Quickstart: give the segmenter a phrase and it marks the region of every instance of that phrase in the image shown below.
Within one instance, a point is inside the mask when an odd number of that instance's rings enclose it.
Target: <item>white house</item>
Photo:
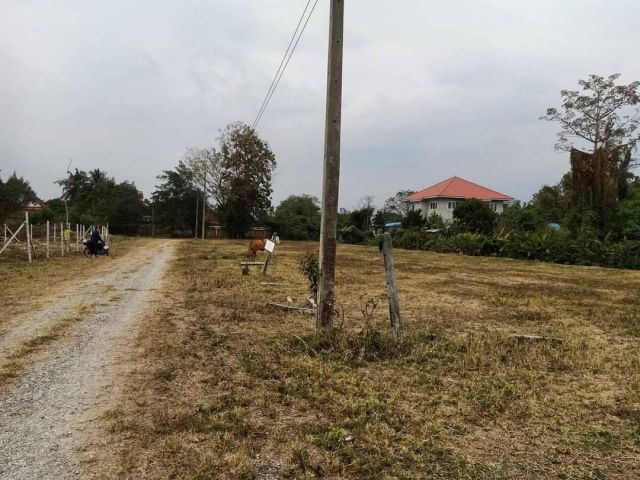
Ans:
[[[412,205],[414,209],[420,209],[425,217],[435,212],[445,220],[453,220],[453,211],[459,201],[473,198],[488,202],[493,210],[498,214],[502,213],[505,205],[509,205],[513,198],[509,196],[479,185],[459,177],[454,176],[413,194],[405,199]]]

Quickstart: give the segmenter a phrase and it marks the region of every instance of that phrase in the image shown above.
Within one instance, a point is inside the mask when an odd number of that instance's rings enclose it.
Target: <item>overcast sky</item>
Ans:
[[[624,83],[640,78],[640,2],[636,0],[400,0],[346,0],[341,206],[352,209],[363,195],[374,195],[377,205],[400,189],[421,189],[455,174],[526,201],[543,183],[555,183],[568,168],[568,156],[554,152],[556,126],[538,120],[548,106],[559,105],[559,91],[591,73],[621,73]],[[307,0],[0,0],[0,175],[5,177],[14,171],[28,179],[38,194],[46,200],[61,193],[53,181],[63,176],[70,158],[78,169],[102,168],[119,180],[132,180],[149,196],[161,170],[174,167],[187,147],[214,146],[218,130],[236,119],[252,123]],[[321,1],[258,130],[271,145],[279,161],[274,180],[274,203],[292,194],[307,193],[319,196],[321,188],[329,0]]]

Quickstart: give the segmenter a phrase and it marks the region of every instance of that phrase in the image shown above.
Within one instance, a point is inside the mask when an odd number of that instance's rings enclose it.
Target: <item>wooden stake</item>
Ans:
[[[46,257],[49,258],[50,258],[50,247],[49,243],[50,239],[50,221],[47,221],[46,224]]]
[[[60,223],[60,240],[61,252],[61,256],[64,256],[64,230],[63,223]]]
[[[272,259],[272,254],[271,252],[267,252],[267,257],[266,257],[262,271],[262,275],[266,275],[267,269]]]
[[[383,243],[383,251],[385,267],[385,276],[388,296],[389,298],[389,311],[390,321],[396,340],[401,340],[404,333],[404,325],[401,316],[394,269],[394,254],[391,236],[389,233],[385,233]]]
[[[30,239],[31,231],[31,227],[29,223],[29,216],[28,212],[25,212],[26,235],[27,242],[27,247],[28,261],[32,263],[31,243]]]
[[[339,185],[341,121],[342,88],[343,38],[344,10],[344,0],[331,0],[328,70],[324,156],[323,187],[319,264],[318,308],[316,320],[316,330],[321,331],[327,331],[332,329],[335,309],[335,273],[337,230],[337,216]]]

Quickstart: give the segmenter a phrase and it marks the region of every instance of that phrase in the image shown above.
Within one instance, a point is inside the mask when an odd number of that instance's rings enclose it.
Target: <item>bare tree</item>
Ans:
[[[634,148],[640,139],[639,125],[640,117],[640,110],[637,106],[640,102],[640,80],[626,85],[615,85],[620,74],[614,74],[605,78],[597,75],[590,75],[588,79],[578,81],[582,91],[561,90],[562,108],[548,108],[546,114],[539,119],[560,122],[561,128],[555,149],[570,151],[574,146],[578,148],[586,146],[594,153],[598,150],[620,147]]]
[[[221,198],[221,168],[220,155],[215,148],[191,148],[185,153],[183,161],[192,173],[194,184],[203,192],[209,205],[213,203],[218,204]]]

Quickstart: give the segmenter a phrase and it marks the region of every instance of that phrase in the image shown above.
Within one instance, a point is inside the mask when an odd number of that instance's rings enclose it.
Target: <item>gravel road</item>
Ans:
[[[24,376],[0,395],[0,479],[7,480],[83,478],[78,451],[95,430],[95,421],[111,403],[119,388],[118,376],[126,369],[125,362],[136,334],[138,321],[147,310],[153,307],[154,291],[159,285],[173,250],[173,244],[168,241],[152,241],[145,249],[130,253],[130,262],[120,262],[117,267],[97,280],[89,279],[74,295],[36,313],[13,330],[5,331],[0,338],[0,351],[12,349],[17,343],[26,340],[43,328],[54,323],[79,305],[95,305],[85,319],[75,325],[65,340],[52,345],[45,360],[27,371]]]

